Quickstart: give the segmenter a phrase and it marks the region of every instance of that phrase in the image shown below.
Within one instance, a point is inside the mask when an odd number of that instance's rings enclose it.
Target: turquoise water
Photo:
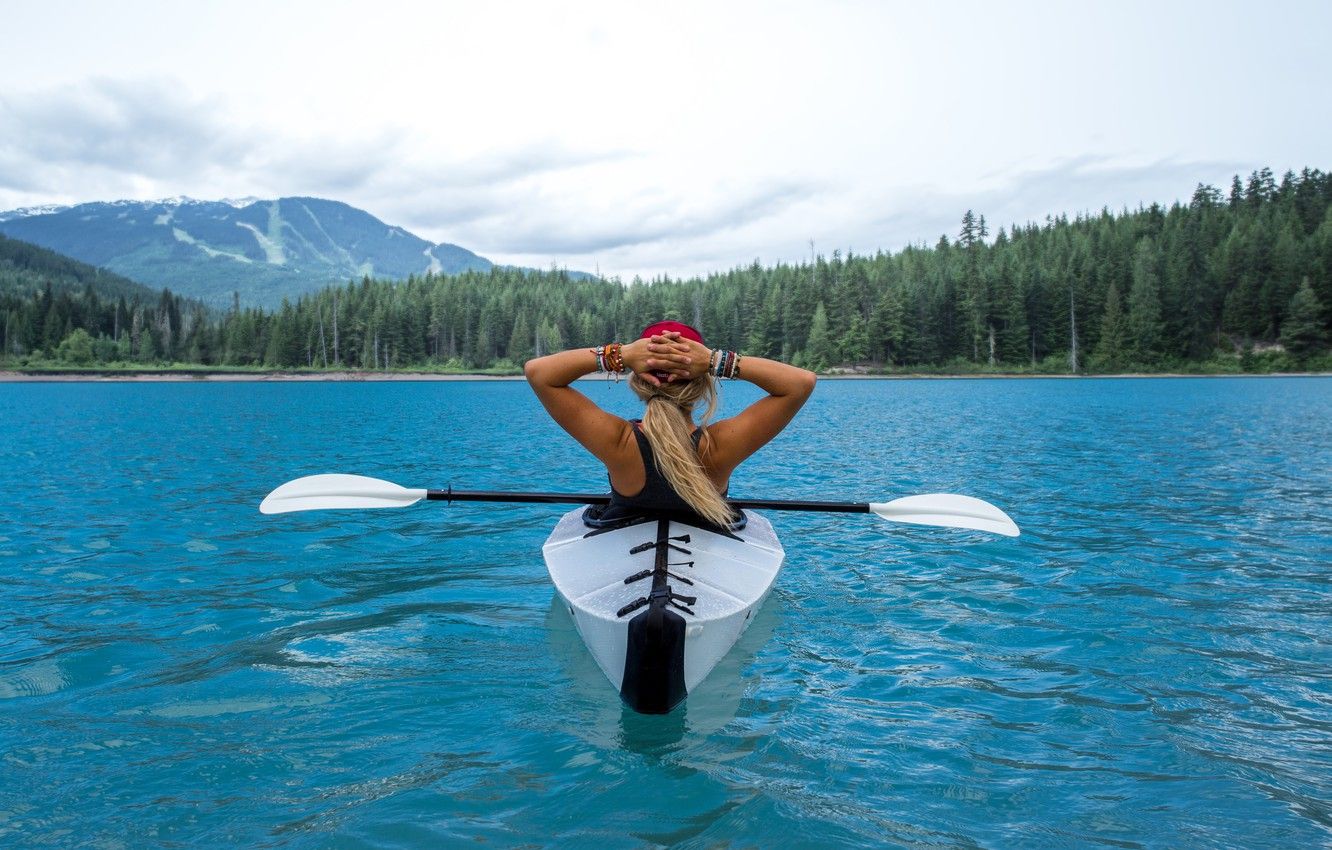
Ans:
[[[789,555],[771,598],[737,648],[675,714],[651,718],[627,713],[553,601],[538,549],[562,508],[421,505],[396,511],[259,515],[257,502],[279,482],[314,472],[357,472],[425,488],[593,490],[603,481],[596,465],[546,419],[523,383],[149,384],[0,384],[0,480],[9,499],[0,520],[0,844],[7,846],[373,847],[488,846],[1307,847],[1332,843],[1332,379],[824,381],[795,425],[735,475],[735,496],[880,500],[920,492],[958,491],[1000,504],[1024,528],[1022,538],[890,525],[866,516],[771,514]],[[625,387],[586,385],[597,401],[631,413]],[[751,397],[752,388],[727,386],[728,410]]]

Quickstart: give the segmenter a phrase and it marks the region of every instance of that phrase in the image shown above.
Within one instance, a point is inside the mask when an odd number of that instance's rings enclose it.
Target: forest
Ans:
[[[82,368],[328,369],[517,372],[525,359],[564,348],[633,338],[651,321],[669,317],[699,326],[710,345],[784,359],[824,373],[1078,373],[1332,370],[1332,176],[1311,168],[1277,178],[1264,168],[1224,190],[1200,183],[1188,202],[996,227],[971,210],[962,215],[958,232],[930,244],[864,256],[836,251],[798,264],[752,265],[690,279],[580,280],[560,269],[537,272],[505,268],[447,276],[425,275],[398,281],[364,279],[339,284],[268,311],[243,306],[236,297],[228,310],[213,310],[167,291],[148,293],[121,284],[112,292],[91,278],[70,280],[35,264],[16,264],[14,240],[0,244],[0,366],[11,369]]]

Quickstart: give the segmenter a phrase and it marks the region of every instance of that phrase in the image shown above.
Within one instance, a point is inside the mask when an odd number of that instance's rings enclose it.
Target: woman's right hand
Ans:
[[[665,382],[689,379],[690,358],[688,350],[667,337],[675,334],[668,334],[633,341],[622,346],[621,353],[626,368],[639,375],[650,383],[659,386]]]
[[[671,337],[671,343],[677,351],[684,353],[688,360],[687,373],[680,378],[683,380],[694,380],[707,373],[712,355],[712,350],[700,343],[682,336],[677,332],[668,332],[667,336]]]

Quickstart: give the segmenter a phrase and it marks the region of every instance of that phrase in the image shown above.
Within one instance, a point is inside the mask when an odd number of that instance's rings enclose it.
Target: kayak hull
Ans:
[[[679,517],[646,517],[615,528],[589,528],[582,522],[583,507],[566,513],[545,543],[543,553],[556,592],[569,611],[588,650],[627,705],[642,713],[668,713],[699,685],[743,633],[766,598],[784,562],[784,552],[767,519],[749,511],[744,529],[728,533]]]

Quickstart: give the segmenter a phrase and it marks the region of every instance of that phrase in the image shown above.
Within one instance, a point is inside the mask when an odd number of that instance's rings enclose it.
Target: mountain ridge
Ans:
[[[0,232],[125,276],[150,287],[164,288],[217,305],[229,304],[235,292],[247,306],[275,307],[283,301],[358,277],[401,279],[414,275],[488,271],[494,263],[456,244],[430,242],[344,202],[307,196],[209,201],[182,196],[152,201],[97,201],[65,206],[47,205],[0,212]]]

